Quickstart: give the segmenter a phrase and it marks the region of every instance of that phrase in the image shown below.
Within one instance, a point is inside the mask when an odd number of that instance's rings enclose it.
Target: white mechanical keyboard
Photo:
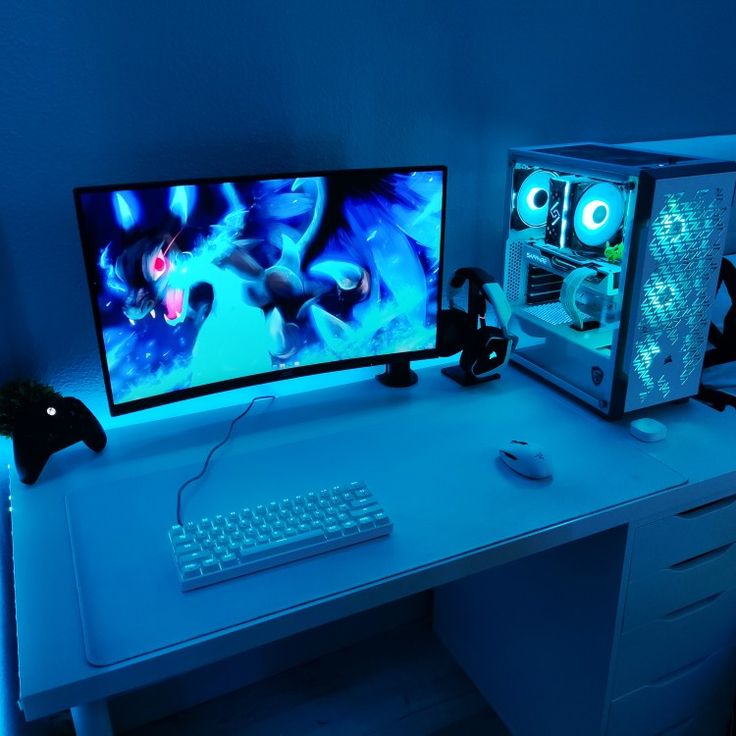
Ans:
[[[187,591],[390,534],[393,524],[364,483],[354,482],[349,484],[307,493],[209,518],[173,526],[168,533],[182,590]]]

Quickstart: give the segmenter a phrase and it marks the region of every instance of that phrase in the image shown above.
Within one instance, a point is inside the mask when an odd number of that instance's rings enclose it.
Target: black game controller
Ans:
[[[13,444],[15,463],[21,481],[26,484],[34,484],[52,454],[82,440],[92,451],[99,452],[105,448],[107,441],[106,435],[101,425],[89,409],[78,398],[66,397],[56,400],[48,400],[34,404],[19,417],[13,430]]]

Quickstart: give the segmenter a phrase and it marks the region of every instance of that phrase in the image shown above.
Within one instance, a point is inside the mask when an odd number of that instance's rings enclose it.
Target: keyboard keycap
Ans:
[[[175,543],[175,550],[178,555],[196,551],[199,549],[199,545],[193,542],[183,543],[184,544]]]
[[[208,573],[218,572],[221,568],[219,563],[215,558],[210,558],[202,561],[202,568],[203,572]]]
[[[235,554],[231,553],[224,555],[221,559],[221,564],[225,567],[230,567],[237,564],[237,558]]]
[[[179,564],[186,565],[200,560],[204,560],[210,558],[210,553],[203,551],[196,551],[198,552],[188,553],[179,556]]]

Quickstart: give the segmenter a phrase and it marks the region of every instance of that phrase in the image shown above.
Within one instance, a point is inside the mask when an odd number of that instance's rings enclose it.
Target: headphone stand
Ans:
[[[494,373],[488,376],[478,378],[464,370],[460,365],[441,368],[441,372],[462,386],[471,386],[481,384],[501,378],[501,373]]]
[[[387,363],[383,374],[376,375],[375,378],[381,383],[386,386],[400,388],[411,386],[418,382],[418,376],[410,367],[410,360],[402,359]]]

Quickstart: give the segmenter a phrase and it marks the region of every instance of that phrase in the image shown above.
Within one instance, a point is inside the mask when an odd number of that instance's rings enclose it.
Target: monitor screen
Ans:
[[[74,191],[110,410],[113,415],[216,391],[311,373],[437,355],[437,320],[441,288],[446,168],[430,167],[360,170],[80,188]]]

